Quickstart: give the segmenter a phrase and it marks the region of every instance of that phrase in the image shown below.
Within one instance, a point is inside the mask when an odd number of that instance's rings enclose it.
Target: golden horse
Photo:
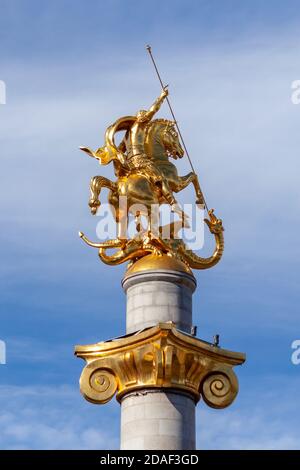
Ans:
[[[96,176],[91,179],[90,187],[91,193],[89,204],[92,214],[96,214],[100,204],[99,196],[102,188],[106,188],[110,189],[108,200],[110,204],[114,207],[114,212],[117,222],[125,216],[119,203],[120,196],[125,196],[127,199],[127,205],[129,212],[138,205],[142,205],[146,208],[144,214],[141,207],[141,214],[150,216],[151,206],[155,204],[162,204],[167,202],[158,186],[153,186],[147,177],[138,168],[133,170],[128,171],[126,164],[126,156],[119,150],[111,139],[110,135],[115,133],[131,123],[135,117],[120,118],[116,123],[109,127],[106,136],[106,147],[98,149],[95,154],[86,148],[81,148],[99,160],[101,164],[106,164],[113,160],[117,181],[114,182],[109,179],[102,176]],[[197,200],[201,200],[201,192],[197,176],[193,171],[184,176],[179,176],[175,165],[170,160],[170,158],[182,158],[184,152],[179,141],[177,133],[175,129],[173,121],[162,119],[157,119],[149,122],[146,131],[145,148],[147,156],[158,168],[173,192],[178,193],[192,183],[195,189]],[[112,149],[116,149],[114,155]],[[119,158],[121,153],[122,159]]]

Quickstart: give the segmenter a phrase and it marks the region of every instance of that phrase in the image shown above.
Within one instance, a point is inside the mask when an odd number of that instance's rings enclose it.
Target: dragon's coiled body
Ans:
[[[142,257],[152,253],[160,254],[165,253],[177,257],[193,269],[207,269],[212,267],[217,264],[223,255],[224,247],[224,239],[222,221],[215,216],[212,209],[209,213],[209,219],[204,219],[210,231],[215,237],[216,244],[214,252],[210,257],[204,258],[199,256],[191,250],[188,249],[182,240],[165,240],[150,237],[138,238],[127,240],[114,239],[99,243],[92,242],[80,232],[81,238],[89,245],[98,248],[98,253],[101,260],[105,263],[111,265],[117,265],[128,261],[132,262]],[[116,249],[117,251],[110,255],[106,252],[111,249]]]

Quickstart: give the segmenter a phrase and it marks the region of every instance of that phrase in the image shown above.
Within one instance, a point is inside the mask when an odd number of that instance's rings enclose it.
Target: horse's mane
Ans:
[[[152,120],[146,125],[145,130],[146,137],[148,137],[149,133],[156,127],[164,127],[169,128],[167,127],[172,127],[176,124],[175,123],[174,121],[162,118],[159,118]]]

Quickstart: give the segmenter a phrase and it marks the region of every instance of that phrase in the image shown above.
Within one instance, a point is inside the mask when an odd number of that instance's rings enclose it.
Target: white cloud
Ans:
[[[208,408],[203,404],[198,405],[197,416],[197,445],[199,449],[222,449],[233,450],[264,449],[269,450],[300,449],[298,403],[295,391],[299,386],[299,379],[280,375],[262,379],[253,377],[254,383],[251,383],[251,388],[241,390],[236,402],[226,410],[213,410]]]
[[[60,361],[64,358],[70,358],[72,355],[72,347],[68,344],[58,344],[57,341],[54,348],[52,344],[35,337],[8,337],[6,340],[7,347],[9,350],[9,362],[13,361],[24,364],[35,364],[42,363],[46,364],[50,362]]]
[[[0,448],[5,449],[111,449],[118,447],[117,428],[110,423],[114,416],[113,408],[117,408],[117,404],[112,404],[108,410],[86,403],[80,395],[78,390],[69,386],[0,386],[0,393],[1,408],[0,413]]]
[[[117,449],[119,445],[119,431],[120,409],[115,400],[104,406],[98,406],[85,402],[77,389],[66,385],[58,386],[0,386],[1,409],[0,414],[0,448],[5,449]],[[197,409],[197,449],[300,449],[297,408],[297,397],[295,392],[299,387],[299,380],[277,375],[259,380],[246,390],[242,390],[234,405],[224,410],[212,410],[201,402]],[[277,383],[283,384],[281,390],[274,388]]]

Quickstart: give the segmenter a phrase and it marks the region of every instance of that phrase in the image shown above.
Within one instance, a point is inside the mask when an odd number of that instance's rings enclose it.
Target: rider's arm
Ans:
[[[147,112],[147,117],[150,121],[152,118],[155,114],[160,108],[164,100],[168,95],[168,89],[166,88],[164,88],[160,96],[159,97],[153,104]]]

